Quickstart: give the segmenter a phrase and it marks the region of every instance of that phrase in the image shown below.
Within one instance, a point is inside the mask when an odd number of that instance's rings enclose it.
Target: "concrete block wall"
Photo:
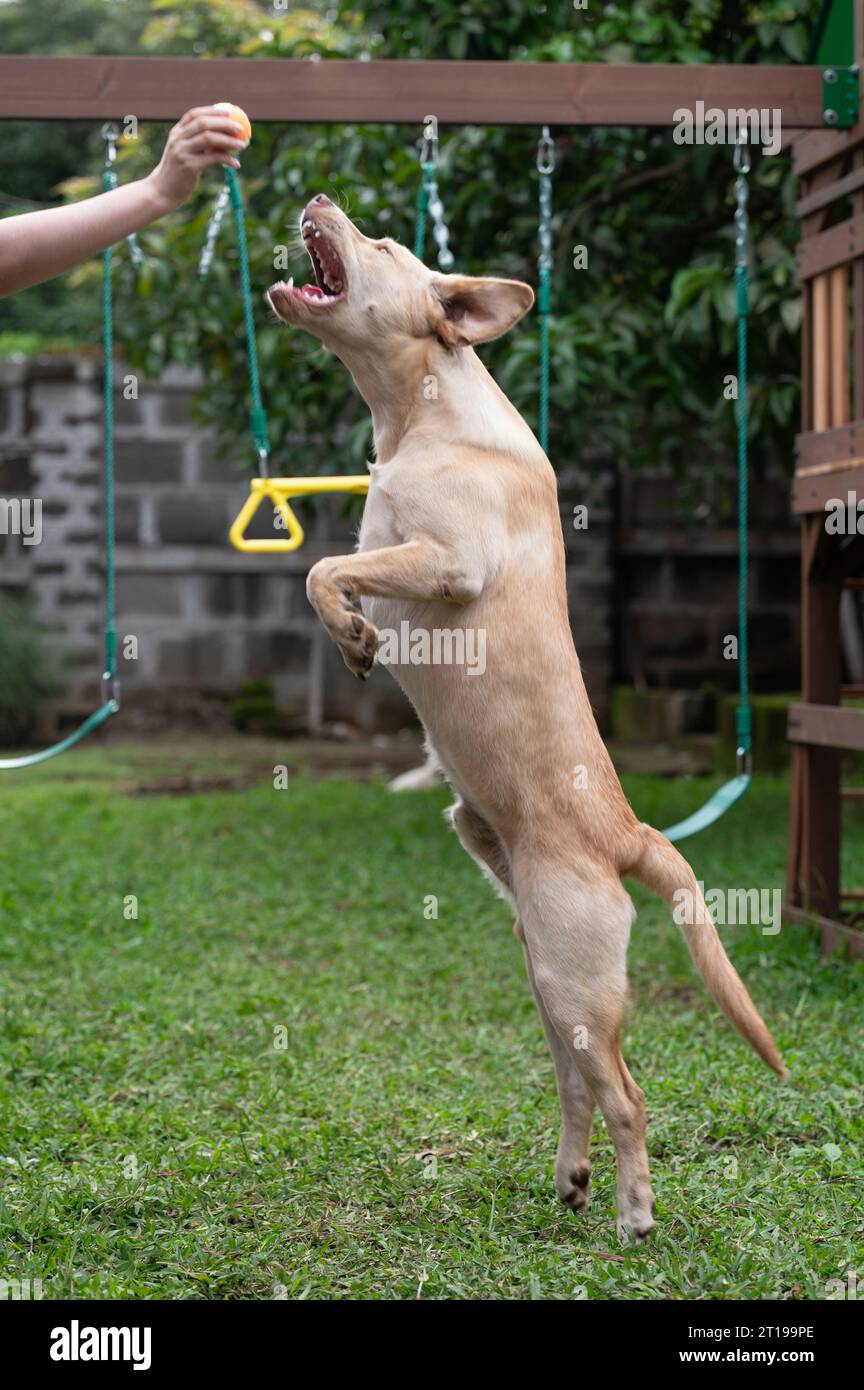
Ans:
[[[36,618],[43,628],[56,676],[72,694],[73,702],[83,699],[91,704],[98,693],[102,647],[103,595],[101,548],[101,470],[93,456],[101,438],[97,370],[93,361],[86,358],[74,362],[0,363],[0,465],[3,471],[2,496],[26,496],[41,501],[42,535],[39,545],[24,545],[19,538],[7,538],[0,577],[0,587],[30,598]]]

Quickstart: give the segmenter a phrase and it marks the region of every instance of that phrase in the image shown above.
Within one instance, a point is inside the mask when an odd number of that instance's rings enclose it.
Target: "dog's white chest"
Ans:
[[[399,523],[398,507],[393,495],[394,489],[391,484],[392,465],[386,465],[386,482],[382,479],[383,469],[378,465],[372,465],[370,485],[359,534],[357,548],[359,553],[388,549],[404,543],[407,537]],[[365,596],[360,599],[362,612],[379,629],[398,629],[400,623],[416,606],[401,598]],[[394,668],[393,674],[402,684],[399,672]]]
[[[404,538],[399,532],[393,502],[382,487],[379,478],[379,465],[372,465],[369,491],[363,514],[359,535],[357,548],[360,553],[400,544]]]

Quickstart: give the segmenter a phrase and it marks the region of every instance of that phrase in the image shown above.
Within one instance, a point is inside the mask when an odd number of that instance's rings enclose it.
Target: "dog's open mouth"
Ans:
[[[302,225],[303,242],[310,257],[316,278],[314,282],[295,287],[293,279],[273,286],[270,293],[271,303],[278,310],[278,299],[285,296],[312,309],[330,308],[347,297],[347,283],[345,269],[335,248],[325,232],[310,218],[306,218]]]
[[[304,214],[301,223],[301,232],[305,248],[310,258],[315,276],[314,282],[295,287],[293,276],[286,282],[278,282],[271,287],[267,297],[271,308],[285,321],[292,322],[291,306],[314,310],[328,310],[347,299],[348,287],[346,271],[331,234],[311,216]]]
[[[299,293],[315,304],[323,303],[330,304],[345,297],[346,279],[344,267],[332,243],[312,219],[307,218],[302,225],[303,240],[316,276],[316,283],[304,285]]]

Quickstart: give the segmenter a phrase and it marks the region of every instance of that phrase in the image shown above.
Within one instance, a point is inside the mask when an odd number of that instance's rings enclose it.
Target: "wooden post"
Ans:
[[[858,420],[864,419],[864,258],[857,258],[853,264],[852,277],[853,372],[853,419]],[[864,55],[864,0],[854,0],[854,28],[855,38],[854,51],[860,64]],[[855,216],[860,217],[864,212],[864,188],[858,188],[852,195],[852,208]],[[864,151],[860,148],[853,153],[853,169],[857,171],[864,170]]]
[[[829,429],[831,422],[829,305],[829,275],[824,273],[814,279],[812,287],[812,310],[813,320],[812,343],[812,404],[813,430]]]
[[[800,266],[804,299],[802,330],[802,426],[795,491],[795,509],[801,516],[802,704],[789,720],[794,741],[786,904],[791,918],[812,915],[819,921],[825,949],[846,938],[860,950],[864,937],[838,922],[842,898],[840,879],[842,823],[841,765],[844,747],[858,747],[864,740],[860,722],[841,710],[841,603],[845,582],[864,562],[864,539],[828,534],[825,507],[829,499],[860,489],[864,480],[860,431],[864,428],[864,245],[858,235],[864,208],[864,152],[860,125],[846,137],[837,131],[805,136],[795,145],[795,166],[802,181]],[[864,55],[864,0],[855,0],[856,55]],[[843,219],[850,198],[853,218]]]
[[[830,272],[829,311],[830,335],[830,376],[831,424],[833,428],[849,423],[849,337],[848,268],[843,264]]]
[[[853,419],[858,420],[864,419],[864,258],[859,258],[854,261],[852,272],[853,369],[852,373],[853,395]],[[853,194],[852,203],[856,217],[860,217],[864,212],[864,188]],[[857,170],[864,170],[864,150],[855,151],[854,165]]]
[[[835,748],[804,746],[799,773],[802,813],[801,830],[801,854],[796,885],[799,902],[822,917],[836,918],[839,912],[840,874],[841,810],[840,786],[841,752]],[[802,531],[802,696],[804,704],[839,705],[841,677],[839,616],[842,584],[836,570],[822,570],[825,551],[836,545],[837,538],[825,535],[825,513],[818,512],[804,519]]]
[[[802,325],[802,431],[812,440],[814,433],[841,429],[850,423],[850,371],[849,263],[855,267],[852,280],[856,306],[864,292],[859,248],[848,244],[832,251],[824,270],[812,254],[830,232],[832,210],[843,193],[836,186],[845,175],[842,139],[835,136],[834,147],[814,136],[803,160],[801,265],[803,275],[804,314]],[[793,745],[789,851],[787,870],[787,906],[833,920],[840,912],[840,850],[842,829],[840,784],[842,752],[835,748],[803,741]],[[802,632],[802,705],[837,706],[841,696],[840,610],[844,571],[838,538],[827,534],[823,507],[802,514],[801,628]],[[855,420],[862,420],[858,404],[864,404],[864,339],[858,320],[855,326]],[[841,447],[829,433],[826,457],[842,468]],[[830,494],[844,495],[843,472],[831,472]],[[853,167],[860,167],[861,154],[856,146]],[[808,460],[805,452],[798,466]]]

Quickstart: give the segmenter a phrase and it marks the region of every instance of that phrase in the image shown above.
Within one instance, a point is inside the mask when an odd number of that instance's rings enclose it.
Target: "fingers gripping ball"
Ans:
[[[215,110],[226,113],[228,117],[242,128],[244,142],[244,148],[250,143],[252,132],[251,122],[243,109],[238,106],[228,102],[219,102],[214,105]]]

